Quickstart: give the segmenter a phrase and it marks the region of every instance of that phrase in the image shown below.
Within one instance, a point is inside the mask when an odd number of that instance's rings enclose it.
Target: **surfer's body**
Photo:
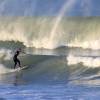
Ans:
[[[15,70],[17,63],[19,66],[20,67],[21,67],[20,60],[18,58],[19,53],[20,55],[21,49],[20,49],[16,51],[13,58],[15,65],[14,63],[14,68]]]

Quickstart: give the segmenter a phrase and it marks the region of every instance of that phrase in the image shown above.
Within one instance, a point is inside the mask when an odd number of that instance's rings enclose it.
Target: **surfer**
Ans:
[[[14,64],[14,68],[15,70],[17,63],[19,66],[20,68],[21,66],[21,64],[19,59],[17,58],[21,52],[22,51],[20,47],[15,53],[13,57]]]

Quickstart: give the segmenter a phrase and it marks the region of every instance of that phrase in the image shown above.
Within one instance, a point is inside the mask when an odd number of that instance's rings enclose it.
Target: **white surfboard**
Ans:
[[[22,67],[20,69],[20,67],[14,70],[19,70],[17,71],[23,70],[28,68],[28,66],[26,66]]]
[[[23,66],[25,67],[21,67],[20,70],[23,70],[29,68],[28,66]]]
[[[11,70],[11,72],[14,72],[24,70],[28,68],[28,66],[24,66],[24,67],[19,68],[21,67],[19,67]]]

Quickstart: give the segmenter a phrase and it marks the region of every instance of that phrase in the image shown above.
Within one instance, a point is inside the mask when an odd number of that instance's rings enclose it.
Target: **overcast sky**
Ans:
[[[64,15],[67,16],[99,16],[100,14],[100,0],[0,0],[0,16],[55,16],[62,12],[64,6],[66,6],[64,11]]]

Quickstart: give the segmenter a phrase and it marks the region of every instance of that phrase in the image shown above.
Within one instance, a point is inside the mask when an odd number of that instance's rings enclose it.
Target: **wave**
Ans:
[[[96,57],[92,56],[86,56],[88,57],[84,56],[78,56],[70,55],[66,58],[67,60],[69,65],[78,64],[78,63],[82,63],[84,66],[96,68],[94,67],[100,67],[100,56],[98,57],[94,56]]]
[[[43,16],[45,17],[4,17],[0,17],[0,41],[17,41],[21,42],[27,47],[44,48],[51,49],[62,46],[77,47],[87,48],[96,49],[100,49],[99,43],[100,41],[99,36],[100,38],[100,33],[99,35],[100,30],[99,17],[64,17],[60,22],[56,29],[55,33],[52,34],[52,30],[54,26],[54,22],[56,19],[56,17],[47,17]]]
[[[2,49],[4,48],[0,49],[0,62],[7,60],[10,60],[11,59],[13,54],[12,55],[12,51],[8,49]]]
[[[52,56],[57,56],[58,58],[61,57],[65,57],[67,61],[68,66],[69,65],[73,65],[81,63],[85,66],[90,67],[99,67],[100,65],[100,51],[98,50],[85,49],[79,48],[75,48],[63,47],[59,47],[61,48],[57,48],[53,50],[43,49],[26,48],[23,50],[27,53],[25,54],[20,54],[19,59],[21,60],[22,64],[26,63],[27,65],[38,62],[43,61],[47,56],[47,60],[50,56],[52,59]],[[0,49],[0,63],[8,63],[5,65],[10,66],[10,65],[13,66],[13,57],[15,50],[16,49],[9,49],[9,47],[5,48],[7,47]],[[38,60],[33,60],[35,59],[34,57],[38,58],[36,59]],[[39,57],[36,55],[40,55],[40,57]],[[16,47],[15,45],[14,48]]]
[[[81,62],[78,57],[77,59],[74,56],[73,58],[77,60],[78,61],[74,61],[77,63],[73,63],[73,61],[72,57],[67,58],[63,56],[58,56],[42,55],[24,55],[24,56],[20,58],[21,62],[23,66],[26,65],[30,67],[26,70],[23,70],[19,72],[14,72],[13,68],[13,64],[11,60],[7,60],[2,64],[0,66],[0,71],[1,77],[2,79],[2,75],[3,75],[8,78],[9,76],[10,78],[9,80],[5,78],[5,81],[11,81],[12,75],[15,78],[14,76],[18,75],[19,76],[18,80],[20,79],[25,81],[28,82],[33,82],[44,83],[49,82],[51,84],[57,82],[61,82],[66,83],[71,82],[82,79],[85,80],[89,80],[97,77],[98,78],[100,74],[100,68],[99,66],[89,65],[91,66],[87,65],[90,63],[89,60],[91,61],[90,58],[85,58],[79,57],[81,58]],[[93,60],[92,58],[92,62],[95,62],[94,58]],[[4,81],[1,79],[0,79],[0,81]],[[67,60],[70,59],[70,62]],[[72,63],[69,63],[71,62],[72,59]],[[83,60],[83,63],[79,63],[82,62]],[[98,57],[97,61],[99,59]]]
[[[0,49],[9,49],[13,50],[19,48],[25,48],[25,46],[22,42],[14,41],[0,41]]]

